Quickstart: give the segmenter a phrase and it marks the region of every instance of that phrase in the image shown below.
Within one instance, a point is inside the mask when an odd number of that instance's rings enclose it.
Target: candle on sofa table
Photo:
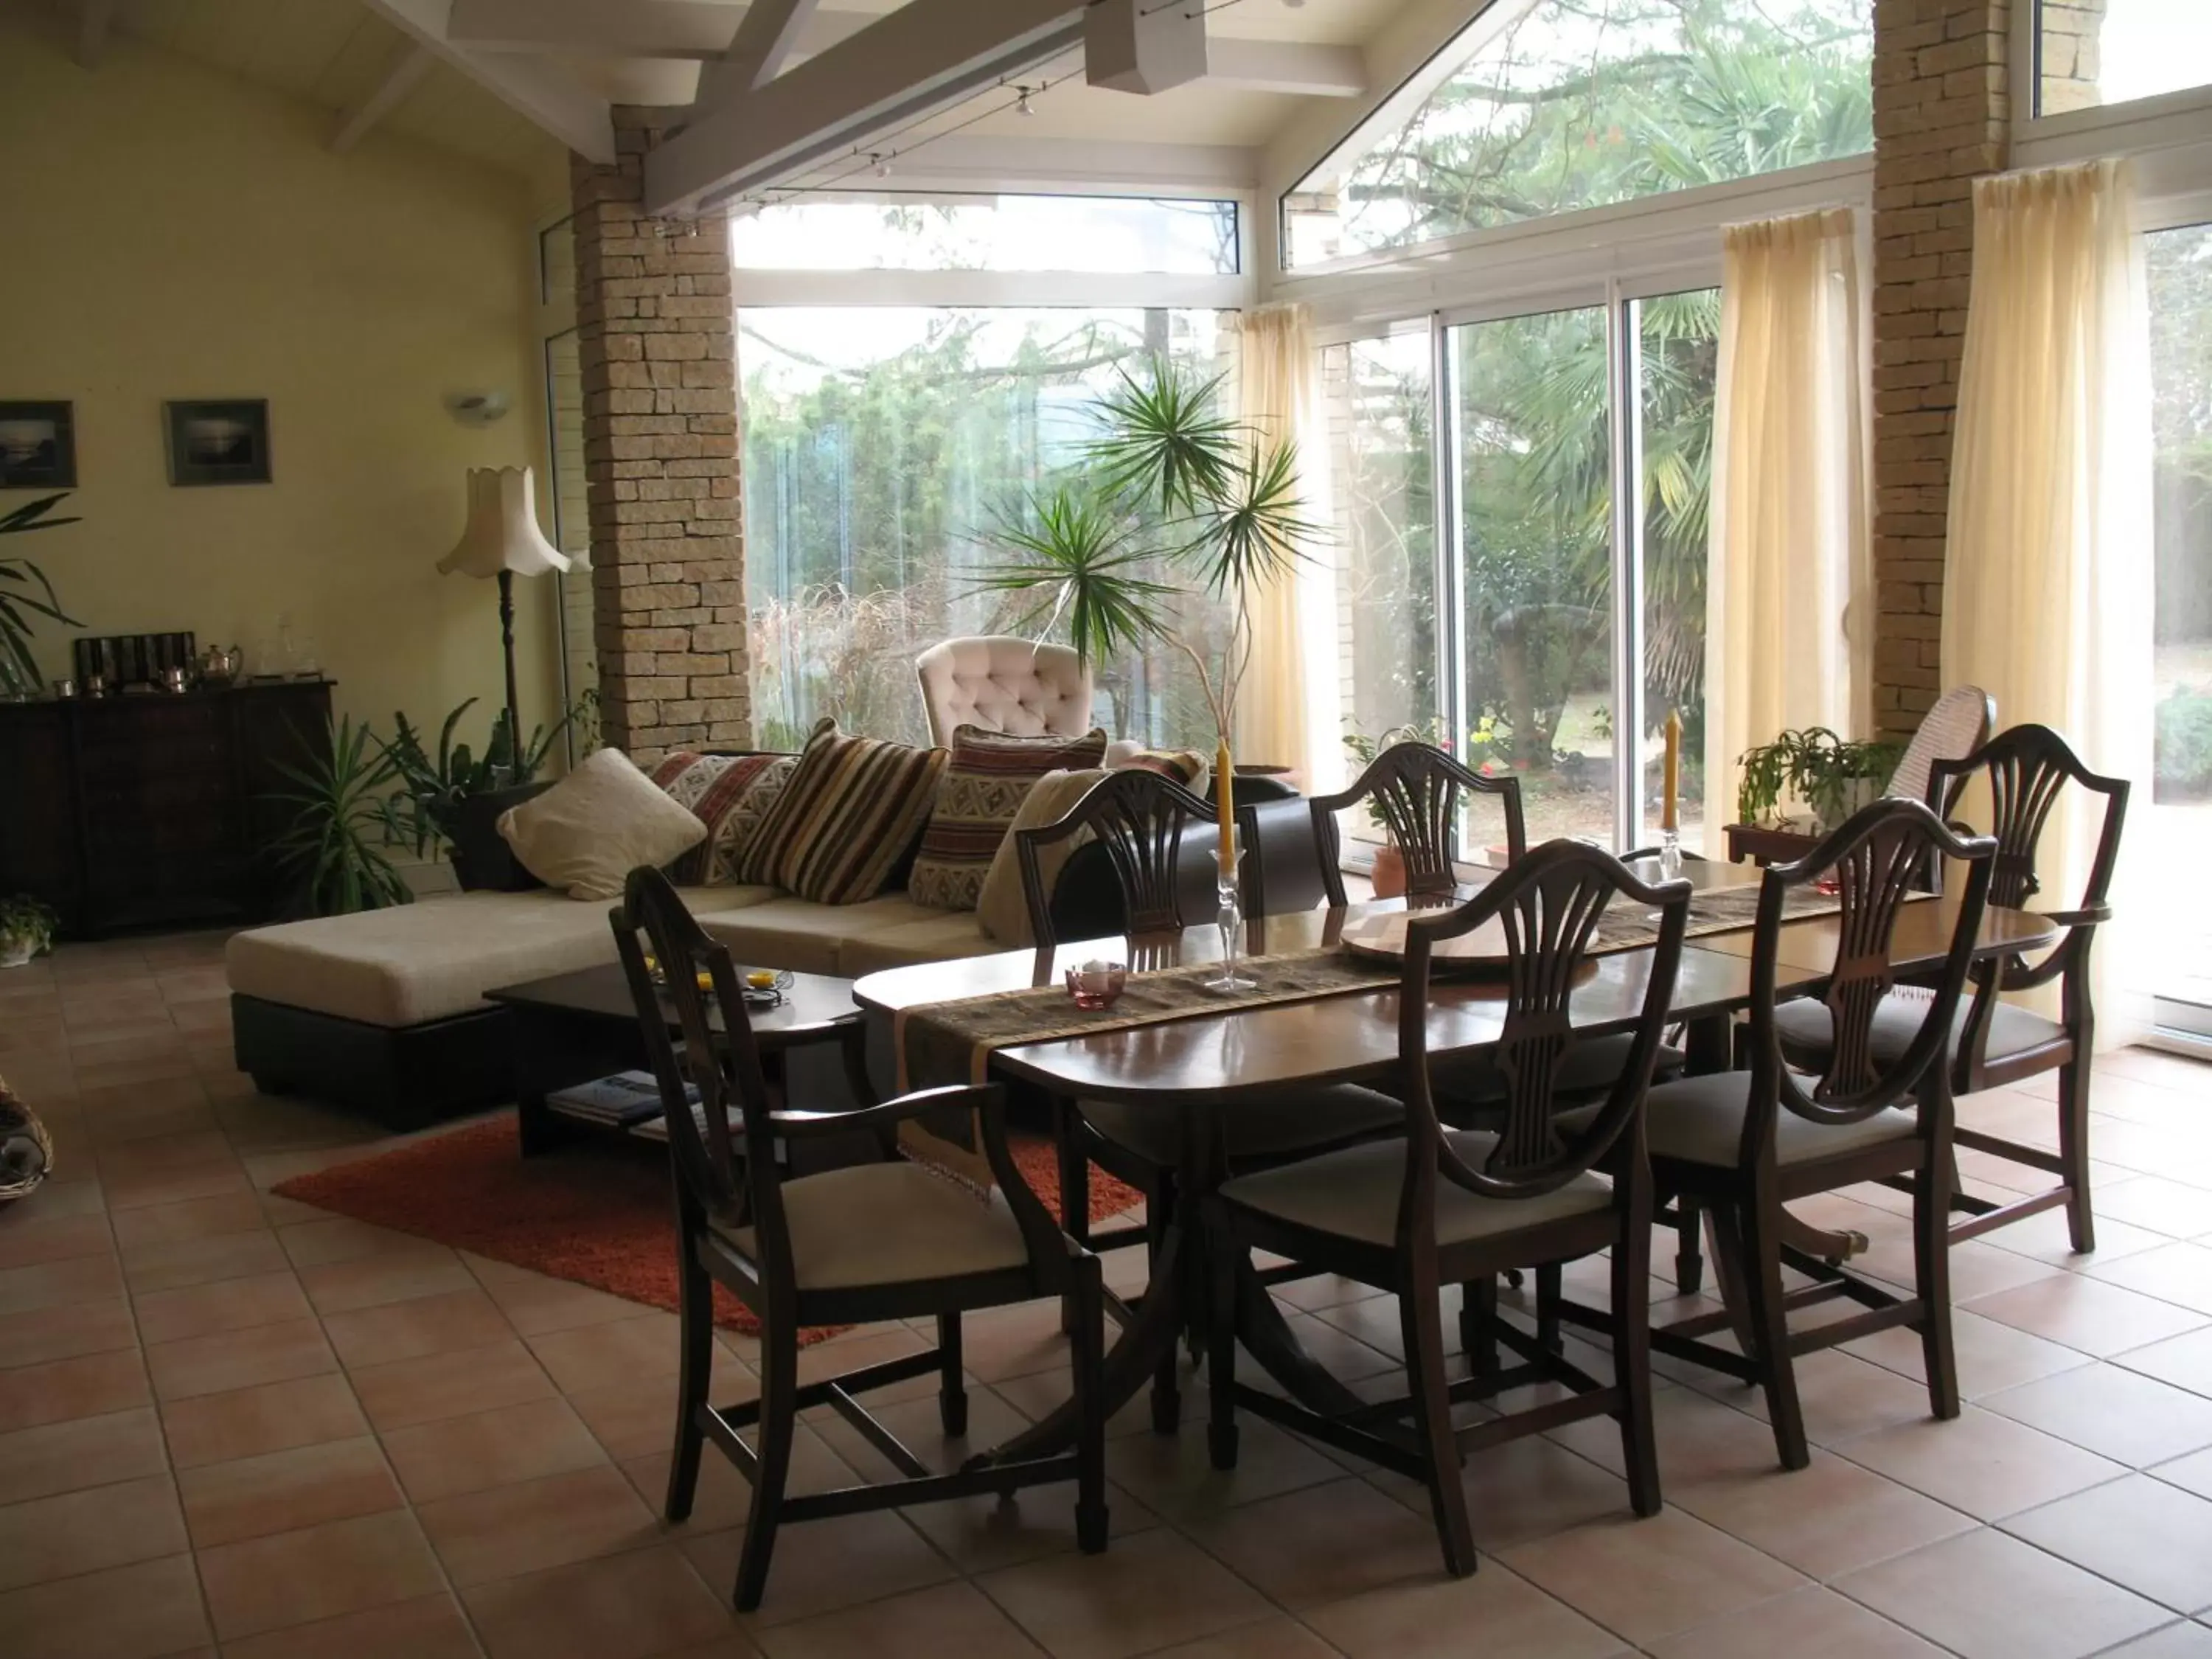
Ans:
[[[1218,827],[1218,854],[1221,878],[1224,882],[1233,878],[1236,857],[1235,827],[1233,796],[1233,763],[1230,745],[1224,738],[1218,744],[1215,763],[1215,787]]]
[[[1670,709],[1664,728],[1663,793],[1661,820],[1662,830],[1672,832],[1679,830],[1679,806],[1680,757],[1682,724],[1678,709]]]

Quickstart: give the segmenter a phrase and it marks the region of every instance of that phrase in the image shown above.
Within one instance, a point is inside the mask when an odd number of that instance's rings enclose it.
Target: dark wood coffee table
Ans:
[[[520,1141],[525,1157],[584,1135],[635,1133],[606,1124],[564,1115],[547,1104],[551,1093],[622,1071],[647,1068],[647,1060],[635,1004],[620,964],[611,963],[488,991],[484,996],[508,1010],[514,1048]],[[868,1100],[860,1013],[853,1001],[851,980],[798,973],[775,1008],[749,1008],[750,1023],[773,1091],[783,1091],[790,1058],[797,1050],[834,1050],[853,1104]]]

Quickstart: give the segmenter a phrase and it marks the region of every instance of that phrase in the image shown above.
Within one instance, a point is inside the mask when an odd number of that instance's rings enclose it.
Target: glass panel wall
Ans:
[[[855,195],[773,204],[732,221],[732,263],[739,269],[844,270],[884,270],[1234,276],[1239,270],[1238,206],[1231,201],[1078,197]]]
[[[2047,116],[2212,85],[2212,7],[2203,0],[2038,0],[2037,113]]]
[[[1494,0],[1414,82],[1434,88],[1410,112],[1371,123],[1293,186],[1282,201],[1284,263],[1293,267],[1859,155],[1871,149],[1872,0]]]

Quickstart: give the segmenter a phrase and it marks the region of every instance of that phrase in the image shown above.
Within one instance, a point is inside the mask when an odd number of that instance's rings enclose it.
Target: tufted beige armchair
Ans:
[[[928,648],[916,659],[916,671],[933,742],[947,745],[955,729],[964,723],[1018,736],[1080,735],[1091,728],[1092,678],[1072,648],[1006,636],[972,636],[949,640]]]

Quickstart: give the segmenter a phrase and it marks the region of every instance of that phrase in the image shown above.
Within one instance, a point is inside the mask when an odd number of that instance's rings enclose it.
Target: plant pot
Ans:
[[[1815,810],[1817,832],[1823,836],[1832,832],[1881,795],[1884,780],[1875,777],[1857,777],[1840,781],[1822,792]]]
[[[27,935],[0,935],[0,969],[21,967],[28,964],[39,952],[40,946],[40,941]]]
[[[1370,876],[1371,889],[1376,899],[1404,896],[1407,890],[1407,877],[1402,852],[1394,844],[1387,843],[1376,850]]]
[[[465,890],[520,890],[544,885],[521,866],[497,830],[497,820],[507,810],[553,787],[548,781],[484,793],[465,799],[442,826],[448,839],[450,860],[458,882]]]

